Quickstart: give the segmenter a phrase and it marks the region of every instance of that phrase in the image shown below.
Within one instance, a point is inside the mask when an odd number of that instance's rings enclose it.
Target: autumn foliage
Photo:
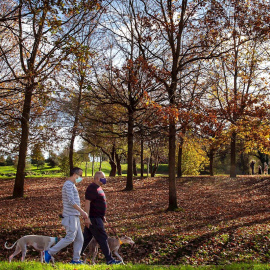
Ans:
[[[123,191],[125,187],[125,178],[110,178],[105,188],[108,205],[107,219],[109,223],[107,229],[109,235],[113,236],[115,232],[120,236],[125,234],[133,238],[136,243],[134,247],[122,246],[120,250],[125,262],[152,264],[226,264],[234,262],[247,262],[252,261],[269,262],[270,215],[269,210],[269,188],[270,178],[266,176],[256,177],[249,176],[232,179],[228,177],[184,177],[177,181],[177,189],[180,208],[175,212],[166,212],[168,198],[167,189],[168,180],[164,178],[152,178],[140,180],[134,180],[134,191]],[[1,228],[0,235],[0,260],[7,260],[12,251],[4,249],[4,244],[7,240],[10,245],[23,235],[32,234],[37,234],[53,236],[64,236],[64,232],[58,215],[61,211],[61,189],[64,179],[59,178],[26,179],[25,198],[12,199],[11,197],[14,180],[1,180],[0,185]],[[56,261],[68,262],[72,255],[72,247],[70,246],[56,255]],[[83,206],[84,192],[90,180],[89,178],[84,180],[78,188]],[[39,253],[29,249],[26,259],[39,261]],[[100,252],[98,263],[104,263],[104,259]],[[20,260],[19,255],[14,260]]]

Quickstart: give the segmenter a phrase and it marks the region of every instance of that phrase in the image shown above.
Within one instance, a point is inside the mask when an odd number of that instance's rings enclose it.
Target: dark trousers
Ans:
[[[92,223],[89,228],[85,226],[83,235],[84,237],[84,241],[82,249],[81,254],[84,252],[91,240],[93,236],[94,236],[100,247],[102,251],[105,256],[107,262],[113,259],[107,241],[108,237],[104,228],[104,224],[102,218],[90,218],[91,223]]]

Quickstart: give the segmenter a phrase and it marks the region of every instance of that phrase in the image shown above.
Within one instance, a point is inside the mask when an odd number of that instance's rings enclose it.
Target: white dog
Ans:
[[[58,238],[57,237],[53,237],[36,235],[27,235],[22,237],[18,240],[10,247],[6,246],[7,242],[5,244],[5,248],[8,249],[12,249],[15,245],[17,243],[15,251],[12,255],[9,256],[9,262],[11,262],[14,256],[15,256],[21,252],[22,252],[21,262],[22,261],[24,261],[26,254],[27,250],[27,246],[31,246],[37,250],[41,252],[41,262],[43,262],[43,252],[58,242]]]

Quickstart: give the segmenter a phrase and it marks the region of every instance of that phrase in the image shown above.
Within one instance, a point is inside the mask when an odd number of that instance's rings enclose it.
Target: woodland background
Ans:
[[[121,162],[127,162],[126,190],[133,191],[136,158],[142,169],[145,163],[150,164],[153,172],[161,161],[168,165],[168,210],[178,210],[176,177],[185,174],[198,174],[203,171],[214,176],[216,158],[233,179],[238,174],[248,173],[250,160],[256,158],[258,164],[268,163],[269,143],[269,49],[270,7],[268,1],[245,0],[184,0],[180,1],[160,0],[99,1],[95,0],[7,0],[0,3],[0,140],[1,157],[17,160],[16,173],[13,191],[13,198],[22,198],[25,190],[25,176],[27,161],[33,153],[45,151],[52,157],[62,151],[66,160],[66,171],[78,164],[74,150],[75,139],[79,137],[83,145],[79,155],[105,156],[111,167],[110,176],[121,174]]]

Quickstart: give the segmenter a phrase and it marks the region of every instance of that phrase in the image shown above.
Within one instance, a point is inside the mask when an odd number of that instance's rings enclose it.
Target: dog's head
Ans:
[[[125,236],[120,237],[120,239],[123,244],[127,244],[134,245],[135,243],[131,238],[125,235]]]

